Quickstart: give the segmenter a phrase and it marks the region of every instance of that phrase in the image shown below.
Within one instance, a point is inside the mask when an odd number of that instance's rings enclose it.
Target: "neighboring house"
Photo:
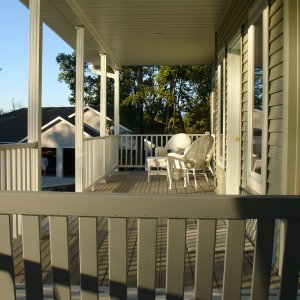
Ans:
[[[26,286],[31,299],[43,299],[42,273],[37,270],[41,266],[39,216],[50,216],[51,258],[55,298],[70,298],[69,275],[68,216],[79,216],[80,273],[82,297],[98,297],[97,232],[97,217],[108,219],[109,257],[109,289],[111,298],[127,299],[127,238],[128,218],[138,218],[137,263],[137,298],[152,298],[156,291],[155,263],[158,223],[165,227],[160,233],[167,237],[165,290],[167,299],[184,299],[184,269],[186,256],[186,219],[197,219],[196,260],[193,299],[212,299],[216,232],[216,220],[227,220],[226,246],[224,263],[218,259],[224,269],[222,299],[241,299],[245,236],[249,237],[248,222],[257,220],[251,291],[251,299],[268,299],[272,257],[281,275],[279,299],[296,299],[299,281],[300,223],[299,195],[300,189],[300,19],[299,0],[244,0],[238,1],[216,0],[164,1],[50,0],[20,0],[30,8],[29,89],[28,113],[31,117],[28,126],[28,144],[2,145],[0,161],[5,167],[0,168],[2,189],[19,193],[4,192],[1,198],[1,248],[5,261],[5,268],[0,283],[8,288],[0,291],[13,299],[15,291],[10,232],[11,214],[23,214],[23,238]],[[154,195],[94,194],[85,195],[83,191],[94,191],[97,183],[112,173],[119,166],[118,125],[114,135],[106,136],[106,77],[114,79],[114,122],[119,125],[120,68],[127,65],[159,65],[185,65],[214,64],[212,99],[212,131],[216,136],[216,192],[221,195]],[[39,107],[41,102],[42,46],[41,22],[44,22],[66,42],[76,50],[76,160],[75,193],[71,195],[36,193],[40,188],[39,149],[44,146],[40,141]],[[97,129],[83,119],[84,59],[97,66],[101,78],[101,137],[92,143],[83,136],[92,136]],[[74,137],[74,124],[69,113],[64,117],[55,115],[43,125],[43,136],[57,134],[61,140],[60,131],[62,127]],[[25,132],[16,142],[26,138],[26,127],[15,121],[4,131],[2,142],[8,142],[9,134]],[[45,126],[54,119],[53,126]],[[125,181],[117,184],[127,186]],[[112,72],[108,74],[108,64]]]
[[[46,174],[59,177],[75,175],[75,107],[44,107],[42,110],[42,132],[41,136],[42,156],[48,158],[49,163],[46,169]],[[27,108],[23,108],[0,116],[0,144],[11,143],[23,143],[27,141]],[[84,137],[90,138],[99,136],[100,120],[100,113],[87,105],[84,110]],[[120,124],[120,133],[131,133],[129,129]],[[107,117],[107,120],[111,123],[111,119]]]

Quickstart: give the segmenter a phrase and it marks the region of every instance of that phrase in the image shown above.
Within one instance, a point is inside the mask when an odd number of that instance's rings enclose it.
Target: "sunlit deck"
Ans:
[[[185,189],[181,180],[175,182],[175,189],[169,190],[166,178],[165,176],[152,176],[150,182],[147,181],[147,173],[144,171],[122,171],[116,172],[108,179],[106,183],[98,183],[95,187],[95,192],[100,193],[121,193],[144,194],[185,194],[196,193],[192,182]],[[109,285],[108,252],[108,217],[98,217],[98,277],[99,285],[104,287]],[[166,279],[167,223],[167,219],[157,219],[157,228],[156,265],[156,287],[159,288],[165,287]],[[136,287],[137,277],[137,245],[138,241],[137,226],[137,219],[127,218],[127,281],[129,287]],[[196,219],[188,219],[186,227],[185,266],[185,287],[192,287],[194,283],[196,247],[197,223]],[[80,280],[79,261],[79,248],[78,217],[68,217],[69,245],[70,278],[72,285],[78,285]],[[216,238],[214,270],[214,281],[213,285],[216,290],[222,289],[224,262],[225,245],[226,235],[226,226],[227,222],[223,220],[218,220]],[[42,257],[43,281],[48,284],[52,283],[51,263],[49,229],[48,217],[42,221],[41,229],[42,235],[41,247]],[[251,285],[253,262],[253,246],[246,236],[245,241],[243,271],[242,288],[248,289]],[[21,283],[24,282],[24,272],[21,240],[15,240],[14,245],[14,260],[16,281]],[[199,186],[198,193],[215,194],[208,185],[204,178],[200,177],[198,182]],[[276,276],[275,271],[272,271],[271,288],[278,288],[280,279]]]
[[[114,172],[112,176],[108,178],[106,183],[99,183],[95,186],[94,190],[95,192],[112,193],[124,193],[147,194],[181,194],[204,193],[213,193],[213,189],[208,185],[203,176],[198,176],[198,191],[195,190],[193,180],[188,184],[186,189],[183,184],[183,180],[179,180],[174,182],[174,186],[172,190],[168,189],[168,184],[166,176],[150,176],[150,180],[148,183],[147,176],[147,172],[143,171],[121,171],[119,172]],[[213,187],[213,177],[208,178]]]

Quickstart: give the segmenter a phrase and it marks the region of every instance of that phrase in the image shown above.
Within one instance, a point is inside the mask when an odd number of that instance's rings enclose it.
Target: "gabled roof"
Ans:
[[[27,108],[23,108],[18,110],[7,113],[0,116],[0,142],[4,142],[15,143],[27,137]],[[67,119],[69,115],[74,112],[74,107],[43,107],[42,110],[42,126],[50,122],[60,116],[61,118]]]
[[[18,110],[7,113],[0,116],[0,143],[15,143],[22,142],[26,141],[27,135],[27,108],[23,108]],[[75,126],[75,107],[43,107],[42,110],[42,132],[47,130],[58,123],[58,122],[65,121],[69,124]],[[99,135],[99,131],[84,123],[84,132],[90,136],[94,137]],[[85,111],[93,109],[89,107],[85,107]],[[129,131],[128,129],[122,126],[124,129]]]

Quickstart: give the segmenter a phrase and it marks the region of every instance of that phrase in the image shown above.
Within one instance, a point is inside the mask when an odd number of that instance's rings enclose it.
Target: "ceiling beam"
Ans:
[[[119,69],[121,66],[115,56],[104,41],[104,40],[94,27],[80,7],[76,0],[65,0],[66,2],[81,22],[81,24],[74,24],[76,25],[80,25],[84,26],[96,42],[99,48],[100,49],[96,49],[103,54],[106,54],[109,58],[111,62],[111,67],[114,69]]]

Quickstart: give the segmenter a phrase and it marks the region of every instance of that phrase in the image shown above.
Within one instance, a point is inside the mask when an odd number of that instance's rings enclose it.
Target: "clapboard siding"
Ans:
[[[276,132],[278,133],[269,133],[269,136],[268,145],[278,146],[282,146],[283,135],[284,134]],[[278,159],[282,159],[280,158],[282,157],[278,158]]]
[[[283,78],[279,78],[274,80],[270,82],[269,83],[269,95],[275,93],[282,91],[283,91]]]
[[[281,61],[280,63],[277,63],[279,64],[273,67],[270,63],[269,77],[270,82],[271,81],[277,79],[281,77],[283,77],[283,65]],[[270,59],[270,62],[272,62],[272,56]]]
[[[269,11],[270,16],[273,16],[278,10],[282,8],[283,2],[283,0],[273,0],[272,2],[271,0],[270,7],[270,13]]]
[[[283,132],[283,78],[284,74],[283,57],[283,0],[275,0],[271,1],[269,13],[269,79],[269,105],[268,152],[268,161],[267,194],[281,194],[281,188],[282,174],[281,176],[282,160]]]
[[[278,105],[282,105],[283,103],[283,92],[281,91],[279,92],[275,92],[277,93],[270,94],[270,98],[269,105],[270,107]]]
[[[241,0],[237,6],[236,1],[232,1],[231,5],[227,11],[226,15],[225,16],[218,29],[218,33],[217,48],[218,49],[224,45],[233,38],[236,34],[247,21],[248,19],[248,10],[250,6],[252,1],[242,0],[242,2]]]
[[[268,99],[264,102],[268,104],[268,123],[267,158],[268,156],[267,166],[268,170],[267,174],[267,193],[272,192],[275,190],[280,191],[281,174],[274,169],[274,165],[282,164],[283,126],[283,81],[284,75],[283,56],[284,50],[283,39],[283,23],[284,9],[282,0],[270,0],[269,9],[269,49],[268,72]],[[242,69],[242,84],[241,88],[242,92],[241,119],[241,171],[242,185],[247,185],[247,174],[248,132],[248,75],[249,66],[248,63],[248,43],[249,15],[248,13],[250,6],[255,1],[243,1],[245,3],[239,7],[235,6],[226,16],[227,22],[221,25],[217,33],[217,58],[220,63],[222,50],[239,30],[242,32],[242,55],[241,59]],[[217,175],[224,175],[217,172]],[[226,122],[231,121],[226,118]],[[273,185],[277,185],[276,189]]]
[[[270,42],[274,41],[277,38],[282,34],[283,22],[284,21],[282,21],[277,24],[276,24],[274,28],[270,29],[269,38]]]
[[[247,24],[248,20],[248,10],[250,6],[252,1],[241,0],[243,1],[237,5],[233,0],[226,14],[217,31],[217,39],[216,43],[217,51],[217,56],[221,51],[235,36],[239,32],[241,32],[244,24]],[[242,37],[242,67],[243,71],[242,78],[242,92],[244,96],[247,92],[248,88],[247,86],[248,78],[247,79],[248,65],[247,63],[248,59],[248,39],[247,34]],[[221,169],[218,169],[217,176],[222,176],[222,179],[218,178],[219,184],[225,185],[225,172]],[[230,120],[227,120],[227,82],[228,78],[226,77],[226,90],[225,119],[226,123],[225,128],[225,134],[227,133],[227,125]],[[225,170],[226,172],[227,158],[227,140],[225,135],[225,149],[224,155],[225,163]],[[242,151],[246,151],[243,147],[247,147],[245,143],[242,143],[242,147]],[[227,76],[227,60],[226,62],[226,74]],[[243,119],[244,122],[247,122],[247,119]],[[219,192],[220,187],[216,190]],[[243,140],[243,132],[241,138]],[[226,190],[224,185],[223,190]]]
[[[270,43],[270,55],[271,55],[280,50],[283,49],[283,35],[281,35],[276,38],[276,39],[271,42]]]
[[[269,123],[269,132],[282,132],[283,124],[283,120],[281,119],[273,119],[275,120],[270,120]]]
[[[283,64],[282,63],[283,59],[283,49],[281,49],[271,55],[270,58],[270,67],[272,68],[277,67],[281,66],[279,67],[281,67],[282,70],[282,66],[279,65]]]
[[[269,149],[268,157],[273,158],[281,157],[283,152],[282,149],[283,148],[279,146],[275,146],[271,145],[270,144]]]
[[[274,106],[270,107],[269,112],[269,120],[276,119],[281,119],[283,118],[283,114],[282,105],[276,105],[278,106]]]
[[[241,120],[242,118],[241,127],[242,127],[241,132],[241,152],[242,150],[241,157],[241,184],[246,186],[247,176],[247,153],[248,145],[247,147],[248,133],[248,77],[248,34],[246,28],[244,28],[244,32],[242,36],[242,54],[243,58],[242,71],[242,77],[243,81],[242,86],[242,111]]]
[[[269,25],[270,29],[273,29],[276,25],[282,21],[283,17],[283,6],[279,6],[281,7],[272,15],[270,13],[270,20]]]

